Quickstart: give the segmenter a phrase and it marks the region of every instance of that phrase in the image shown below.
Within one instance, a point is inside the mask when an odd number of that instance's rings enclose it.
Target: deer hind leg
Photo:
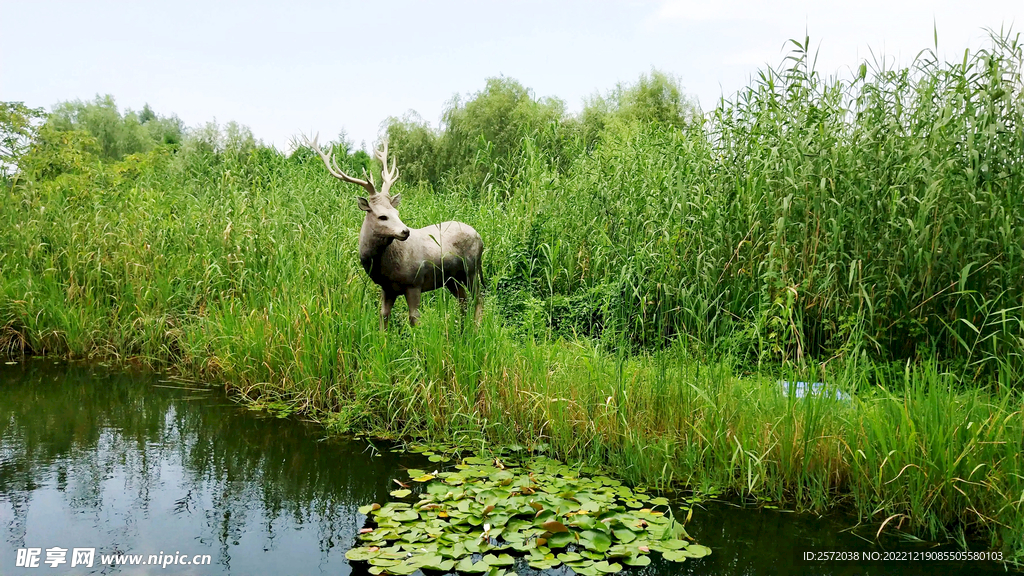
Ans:
[[[392,308],[397,298],[397,294],[390,294],[387,292],[383,292],[382,303],[380,314],[380,329],[382,330],[386,329]]]
[[[406,291],[405,295],[409,310],[409,318],[410,326],[415,326],[418,322],[420,314],[418,308],[419,308],[421,293],[421,289],[417,288],[411,288]]]
[[[459,301],[461,312],[466,315],[471,300],[474,304],[474,319],[477,324],[481,323],[483,310],[483,299],[480,291],[481,287],[479,281],[468,286],[461,282],[451,281],[447,286],[451,293],[457,297]]]
[[[459,280],[455,278],[451,278],[445,283],[446,288],[458,299],[461,311],[465,312],[468,298],[468,292],[464,284]]]
[[[477,324],[480,324],[482,320],[483,308],[483,297],[479,290],[479,286],[474,292],[475,306],[474,319]]]
[[[484,289],[483,273],[478,262],[478,267],[470,273],[470,283],[468,287],[468,297],[472,298],[475,304],[474,319],[478,325],[481,323],[483,311],[483,287]]]

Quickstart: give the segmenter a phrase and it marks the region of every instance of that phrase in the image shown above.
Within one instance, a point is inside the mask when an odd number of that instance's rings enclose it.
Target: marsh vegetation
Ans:
[[[378,328],[379,293],[360,268],[356,247],[362,211],[307,148],[284,154],[259,144],[245,128],[233,124],[186,130],[172,116],[119,112],[111,99],[68,103],[49,116],[13,103],[4,104],[3,186],[0,195],[0,341],[3,351],[128,360],[225,380],[254,402],[280,413],[302,412],[341,432],[444,440],[473,434],[504,445],[546,442],[561,459],[613,466],[630,481],[736,493],[818,511],[846,504],[879,530],[901,529],[932,540],[980,535],[1017,562],[1024,560],[1024,117],[1021,44],[995,35],[988,48],[945,63],[926,51],[905,68],[868,62],[846,77],[825,77],[813,69],[806,42],[794,43],[791,57],[706,113],[695,108],[673,78],[655,72],[590,100],[578,115],[506,78],[490,79],[479,93],[452,101],[438,129],[412,116],[388,120],[386,134],[402,171],[403,221],[412,226],[447,220],[467,221],[484,237],[487,304],[480,327],[465,321],[450,294],[425,294],[420,325]],[[379,165],[342,138],[333,148],[347,173]],[[822,382],[841,392],[799,398],[781,393],[778,380]]]

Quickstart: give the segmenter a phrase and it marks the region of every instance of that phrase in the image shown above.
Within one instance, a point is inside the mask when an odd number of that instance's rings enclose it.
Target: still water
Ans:
[[[230,401],[222,391],[188,384],[159,374],[114,372],[99,366],[69,365],[36,358],[14,364],[0,363],[0,574],[134,574],[261,575],[367,574],[367,564],[350,562],[344,557],[366,519],[356,508],[371,502],[386,502],[395,478],[408,479],[405,469],[435,467],[415,455],[390,453],[385,445],[328,437],[317,425],[255,413]],[[945,546],[896,541],[876,544],[847,529],[852,520],[747,508],[712,502],[695,511],[688,532],[713,550],[712,556],[679,564],[655,560],[649,567],[628,569],[621,574],[652,576],[683,574],[921,574],[1004,574],[1003,566],[993,562],[804,562],[807,551],[866,552],[956,550]],[[103,563],[102,557],[115,554],[157,556],[160,563],[182,558],[206,564],[134,565]],[[32,547],[41,549],[37,568],[19,567],[18,553]],[[93,566],[71,565],[74,548],[95,549]],[[47,565],[47,549],[67,549],[63,564]],[[519,575],[540,573],[520,564]],[[564,568],[548,574],[568,574]]]

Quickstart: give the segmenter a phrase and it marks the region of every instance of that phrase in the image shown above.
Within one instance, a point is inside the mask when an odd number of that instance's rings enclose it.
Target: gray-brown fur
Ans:
[[[366,180],[355,179],[342,172],[332,160],[331,155],[321,151],[315,141],[306,140],[307,144],[318,153],[334,177],[363,186],[370,194],[358,198],[358,204],[365,214],[359,237],[359,255],[361,264],[371,279],[382,288],[381,327],[386,326],[393,305],[398,296],[405,296],[408,304],[410,324],[414,326],[418,321],[420,296],[424,292],[444,287],[448,288],[465,308],[470,299],[476,299],[475,317],[478,323],[483,312],[480,291],[483,287],[482,264],[483,243],[479,234],[468,224],[452,221],[411,230],[400,219],[397,209],[402,195],[391,196],[387,190],[398,177],[398,170],[393,162],[391,170],[387,170],[387,145],[375,154],[384,164],[382,190],[377,193],[371,177]]]

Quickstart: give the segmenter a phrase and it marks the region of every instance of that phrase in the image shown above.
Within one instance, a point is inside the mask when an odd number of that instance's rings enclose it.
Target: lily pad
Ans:
[[[705,546],[697,544],[691,544],[684,550],[679,551],[682,552],[691,558],[701,558],[711,554],[711,549]]]
[[[368,527],[360,530],[356,547],[345,554],[351,562],[368,562],[372,574],[410,574],[418,570],[499,576],[516,563],[513,554],[521,554],[532,569],[547,570],[563,564],[578,574],[600,576],[619,572],[625,566],[647,566],[652,560],[646,555],[651,549],[663,553],[668,560],[679,562],[711,553],[706,547],[686,542],[689,537],[680,523],[675,521],[667,499],[634,491],[609,475],[589,477],[593,469],[575,469],[549,457],[490,453],[467,456],[448,449],[437,449],[431,456],[451,455],[462,459],[458,464],[441,471],[408,470],[412,480],[424,485],[416,503],[401,502],[414,494],[405,484],[390,493],[394,501],[360,507],[360,512],[367,515]]]
[[[606,561],[601,561],[594,564],[594,568],[602,573],[607,574],[615,573],[621,571],[623,568],[621,564],[615,563],[610,563]]]
[[[647,566],[651,564],[651,559],[646,555],[639,555],[634,557],[629,557],[622,560],[622,563],[629,566],[633,566],[638,567]]]
[[[569,544],[576,542],[576,535],[567,531],[563,532],[557,533],[547,539],[546,545],[550,548],[563,548]]]
[[[676,539],[672,539],[659,544],[664,548],[670,550],[680,550],[687,547],[688,543],[684,541]]]
[[[417,520],[419,519],[419,514],[412,510],[404,510],[396,513],[391,517],[396,521],[401,522],[407,522]]]
[[[496,556],[492,554],[487,554],[483,556],[482,561],[492,566],[510,566],[514,564],[514,560],[509,554],[501,554]]]
[[[397,575],[404,576],[409,576],[421,568],[415,564],[406,562],[393,566],[387,567],[386,572]]]
[[[366,561],[377,557],[381,554],[379,548],[356,547],[347,551],[345,555],[348,560],[355,561]]]
[[[546,559],[535,561],[529,561],[528,565],[532,568],[540,570],[545,570],[555,568],[563,563],[559,560],[553,558],[551,559]]]
[[[552,521],[545,522],[540,526],[547,531],[552,533],[552,534],[568,532],[568,528],[563,524],[561,522],[552,520]]]
[[[580,534],[580,541],[587,549],[601,553],[605,552],[611,547],[612,541],[610,537],[603,532],[593,531],[585,531]]]
[[[637,538],[636,533],[629,529],[625,528],[621,528],[619,529],[613,529],[613,533],[616,539],[620,542],[624,544],[631,542]]]
[[[557,555],[557,559],[566,564],[582,561],[584,558],[579,554],[572,552],[565,552]]]
[[[465,557],[454,567],[458,572],[473,573],[483,573],[490,570],[491,566],[483,561],[473,562],[471,557]]]
[[[663,557],[667,560],[675,562],[684,562],[688,556],[686,550],[671,550],[663,553]]]

